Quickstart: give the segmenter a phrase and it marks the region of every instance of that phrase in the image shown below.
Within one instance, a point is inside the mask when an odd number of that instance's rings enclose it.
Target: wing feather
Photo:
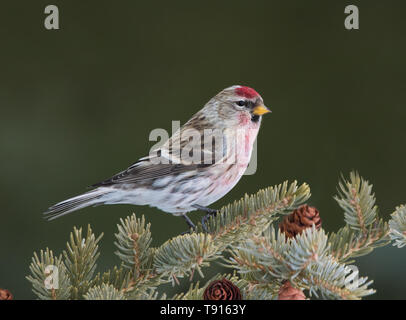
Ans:
[[[169,139],[160,149],[156,150],[150,155],[140,159],[125,170],[108,179],[92,185],[94,187],[122,184],[150,184],[152,180],[170,175],[175,175],[195,170],[205,170],[223,160],[227,152],[227,146],[225,136],[221,136],[218,140],[218,132],[214,132],[205,131],[206,138],[203,137],[203,130],[205,126],[201,126],[197,131],[195,124],[200,117],[198,113]],[[192,161],[182,156],[183,150],[198,150],[200,153],[200,162]],[[197,137],[196,131],[199,135],[199,139]],[[219,151],[221,156],[217,156]]]

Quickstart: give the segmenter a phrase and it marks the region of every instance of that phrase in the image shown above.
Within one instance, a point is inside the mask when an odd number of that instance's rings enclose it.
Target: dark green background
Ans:
[[[2,1],[0,8],[0,105],[1,109],[0,138],[1,157],[0,176],[1,221],[0,226],[0,287],[11,289],[17,299],[35,298],[26,279],[32,253],[48,246],[58,252],[62,250],[73,226],[92,225],[96,233],[104,232],[98,270],[103,270],[116,264],[113,242],[118,220],[132,213],[144,214],[151,223],[155,246],[185,230],[184,220],[150,208],[125,205],[89,208],[52,222],[42,221],[41,212],[54,203],[81,192],[89,185],[116,173],[147,153],[154,143],[148,141],[149,132],[156,127],[171,130],[171,120],[179,120],[183,123],[216,93],[229,85],[242,84],[254,87],[274,112],[264,120],[258,139],[258,170],[255,175],[244,177],[231,193],[212,206],[217,207],[263,187],[294,179],[310,184],[313,195],[310,202],[320,210],[325,230],[334,231],[344,224],[342,212],[332,198],[340,174],[356,169],[374,184],[381,213],[386,219],[398,204],[406,203],[405,180],[406,101],[405,66],[406,2],[401,1],[57,1]],[[405,298],[406,249],[387,247],[357,260],[361,274],[372,278],[378,291],[372,298]],[[44,7],[49,4],[59,5],[61,30],[48,31],[43,27]],[[344,28],[344,6],[355,3],[360,8],[360,31],[349,31]],[[197,221],[202,213],[190,215]]]

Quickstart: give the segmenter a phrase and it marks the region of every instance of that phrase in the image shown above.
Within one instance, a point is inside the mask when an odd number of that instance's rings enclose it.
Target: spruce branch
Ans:
[[[189,287],[188,291],[180,293],[175,294],[172,300],[202,300],[203,294],[206,286],[200,287],[200,282],[198,281],[195,283],[191,283],[190,287]]]
[[[341,262],[348,262],[348,259],[368,254],[376,248],[388,244],[389,240],[389,229],[388,224],[378,217],[378,208],[375,204],[375,196],[372,192],[372,185],[366,180],[359,176],[358,172],[351,172],[349,182],[342,178],[343,181],[339,183],[339,195],[334,198],[344,210],[344,215],[347,225],[342,228],[336,233],[330,234],[329,239],[331,246],[331,254]]]
[[[248,285],[244,288],[243,293],[246,300],[277,300],[280,286],[275,283],[276,282],[272,282],[267,285],[262,284],[248,283]]]
[[[87,300],[158,300],[158,293],[155,288],[150,288],[143,291],[140,290],[134,291],[129,295],[126,291],[117,289],[114,285],[110,284],[103,283],[100,285],[96,285],[89,289],[87,293],[83,296]],[[161,300],[163,300],[167,297],[165,295],[161,295]]]
[[[233,245],[254,235],[259,235],[275,219],[277,214],[285,214],[299,206],[310,197],[310,187],[306,184],[298,186],[296,181],[289,185],[288,182],[261,190],[253,195],[246,195],[242,199],[222,208],[216,216],[209,219],[208,224],[209,234],[198,233],[193,235],[179,236],[169,241],[157,250],[154,265],[158,273],[164,273],[168,275],[172,282],[177,282],[177,278],[186,275],[193,276],[196,269],[203,278],[201,267],[209,265],[208,262],[216,259],[229,245]],[[197,230],[202,230],[201,224]]]
[[[103,234],[96,238],[89,224],[85,238],[82,234],[82,228],[77,229],[76,226],[70,236],[70,240],[67,244],[67,250],[62,251],[65,258],[65,265],[72,285],[71,294],[71,299],[82,299],[83,296],[92,285],[92,280],[96,267],[96,262],[100,254],[98,252],[98,244],[103,235]]]
[[[395,212],[391,214],[391,218],[389,222],[390,230],[390,238],[394,241],[393,245],[399,247],[397,248],[401,248],[406,245],[406,209],[405,205],[402,205],[397,207]]]
[[[34,294],[41,300],[67,300],[70,296],[71,285],[66,268],[62,260],[62,255],[55,257],[51,249],[50,251],[47,247],[45,251],[41,250],[39,256],[35,251],[29,268],[31,274],[25,278],[32,284]]]
[[[376,248],[387,245],[389,242],[388,236],[389,232],[389,228],[387,223],[380,219],[369,226],[364,233],[358,231],[353,229],[347,225],[342,228],[336,233],[331,233],[329,236],[330,249],[332,256],[340,262],[345,262],[350,263],[349,259],[365,255],[371,252]]]
[[[151,256],[153,250],[150,246],[152,239],[150,228],[150,223],[146,225],[144,214],[139,220],[134,214],[124,219],[120,219],[120,224],[117,225],[118,229],[118,233],[114,234],[117,240],[115,244],[118,249],[115,253],[124,263],[124,266],[132,270],[135,278],[145,277],[148,270],[150,269],[152,261]]]
[[[345,222],[353,229],[360,230],[364,233],[367,233],[367,227],[374,223],[377,217],[378,208],[375,204],[375,196],[372,192],[372,186],[368,181],[364,179],[356,172],[351,172],[349,182],[343,177],[339,184],[338,195],[333,197],[344,211]]]
[[[219,250],[212,237],[210,234],[198,233],[194,233],[192,234],[187,234],[176,237],[166,242],[156,250],[153,264],[156,272],[163,275],[174,284],[175,282],[179,283],[177,278],[181,278],[186,275],[189,275],[192,279],[195,270],[199,273],[201,277],[204,277],[201,268],[209,265],[209,261],[216,259],[219,255]]]
[[[118,250],[114,253],[123,261],[123,267],[127,270],[126,277],[120,288],[125,294],[127,299],[151,299],[155,297],[155,290],[157,286],[168,281],[163,279],[162,275],[157,273],[153,265],[156,249],[151,247],[152,238],[150,228],[150,223],[146,224],[144,215],[140,218],[136,218],[135,213],[124,219],[120,219],[120,224],[117,225],[119,231],[115,235],[116,239],[115,244]]]
[[[366,282],[369,280],[365,277],[358,278],[358,271],[352,271],[352,269],[345,265],[336,261],[330,256],[324,256],[316,262],[309,266],[308,271],[308,276],[302,278],[303,283],[308,287],[310,296],[314,295],[318,297],[317,292],[320,292],[322,299],[360,300],[363,297],[376,293],[374,289],[369,289],[368,287],[373,281]]]
[[[310,214],[306,205],[306,212],[300,211],[300,217],[289,222],[300,231],[287,234],[288,229],[276,230],[272,224],[279,216],[290,213],[304,203],[311,196],[308,184],[286,183],[264,189],[224,207],[207,222],[209,233],[202,232],[201,223],[195,233],[177,236],[165,242],[157,248],[151,247],[152,235],[144,216],[137,218],[134,214],[119,221],[115,244],[121,264],[105,272],[99,273],[93,278],[98,257],[98,244],[102,236],[96,238],[89,225],[86,236],[82,236],[82,229],[73,228],[66,250],[58,258],[48,249],[34,254],[30,268],[30,275],[26,277],[32,284],[34,293],[41,299],[167,299],[165,294],[158,296],[159,286],[168,282],[179,283],[178,278],[188,276],[191,283],[196,272],[203,278],[203,268],[209,266],[212,261],[222,257],[222,264],[233,269],[233,274],[224,275],[218,274],[202,286],[198,283],[192,283],[186,292],[175,295],[173,299],[223,298],[223,294],[217,295],[219,286],[229,289],[230,297],[249,299],[276,299],[287,282],[300,292],[307,289],[311,296],[332,299],[359,299],[376,292],[368,286],[373,282],[364,277],[358,278],[358,270],[349,265],[351,259],[369,253],[375,248],[386,245],[392,240],[394,245],[401,247],[406,246],[406,206],[397,207],[388,224],[378,217],[378,211],[371,185],[356,173],[352,172],[348,181],[344,180],[339,184],[339,195],[334,197],[344,211],[345,226],[334,233],[327,235],[321,227],[319,213]],[[49,286],[49,279],[58,271],[58,287]]]
[[[125,293],[127,300],[166,300],[166,294],[164,293],[160,295],[159,294],[157,287],[152,287],[142,286],[141,288],[137,288],[133,290],[130,292],[125,292]]]
[[[352,299],[357,299],[373,293],[375,291],[366,287],[372,282],[366,282],[368,278],[359,278],[355,283],[350,283],[353,278],[348,267],[344,264],[338,262],[329,252],[328,238],[323,229],[317,230],[314,226],[305,230],[293,239],[287,239],[279,230],[277,234],[273,228],[265,232],[262,237],[248,240],[240,246],[231,250],[231,256],[229,266],[234,268],[250,282],[275,285],[275,280],[282,284],[284,280],[289,280],[301,289],[307,289],[316,296],[319,291],[323,298]]]
[[[123,290],[129,287],[132,280],[132,274],[130,270],[122,265],[119,267],[115,266],[110,270],[103,273],[98,273],[93,280],[93,284],[97,286],[101,286],[103,284],[109,285],[113,285],[117,290]]]
[[[327,237],[323,229],[317,230],[313,227],[305,230],[295,238],[289,239],[279,230],[276,232],[273,227],[264,232],[263,236],[258,238],[250,239],[235,248],[230,250],[231,254],[229,266],[235,268],[242,274],[248,274],[248,278],[255,281],[267,283],[275,279],[281,283],[285,280],[292,280],[296,277],[314,261],[326,254],[328,249],[327,241]]]
[[[157,289],[159,285],[167,283],[168,281],[167,279],[163,279],[162,275],[155,275],[140,281],[132,281],[131,278],[129,283],[121,290],[125,295],[127,300],[154,300],[158,299],[158,292]],[[166,295],[164,293],[160,299],[166,299]]]
[[[84,299],[87,300],[127,300],[122,292],[118,290],[112,285],[104,284],[104,283],[101,285],[95,286],[89,289],[85,295],[84,294]]]
[[[295,180],[290,186],[286,180],[284,183],[275,186],[260,190],[255,195],[245,195],[241,200],[237,201],[222,208],[216,216],[209,219],[207,224],[210,234],[212,234],[213,240],[221,244],[225,248],[230,244],[246,239],[254,235],[258,235],[268,227],[270,223],[276,219],[276,214],[285,214],[297,208],[310,197],[310,187],[305,183],[299,186]],[[202,230],[201,224],[199,227]]]
[[[294,273],[293,278],[297,275],[303,270],[316,261],[323,258],[327,253],[329,249],[328,238],[323,229],[316,230],[315,224],[312,227],[305,230],[300,234],[290,241],[290,249],[287,253],[287,260],[291,269]]]

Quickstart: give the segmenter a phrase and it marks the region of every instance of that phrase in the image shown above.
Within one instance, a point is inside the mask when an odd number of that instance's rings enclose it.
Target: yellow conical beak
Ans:
[[[256,115],[260,116],[264,114],[269,113],[272,111],[267,108],[267,107],[263,105],[259,105],[259,106],[254,107],[253,112],[254,115]]]

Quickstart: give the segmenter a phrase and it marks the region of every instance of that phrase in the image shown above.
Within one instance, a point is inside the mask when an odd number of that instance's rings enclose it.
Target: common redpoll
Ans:
[[[260,127],[262,115],[271,111],[264,106],[262,98],[254,89],[243,86],[233,86],[223,90],[215,96],[171,137],[163,146],[140,159],[125,170],[102,182],[92,185],[94,189],[78,196],[63,201],[51,207],[44,213],[47,219],[51,220],[74,211],[90,206],[105,204],[123,204],[146,205],[156,207],[165,212],[184,217],[189,226],[196,227],[186,214],[197,209],[206,211],[212,214],[217,211],[207,207],[227,194],[237,183],[245,172],[250,160],[254,142]]]

